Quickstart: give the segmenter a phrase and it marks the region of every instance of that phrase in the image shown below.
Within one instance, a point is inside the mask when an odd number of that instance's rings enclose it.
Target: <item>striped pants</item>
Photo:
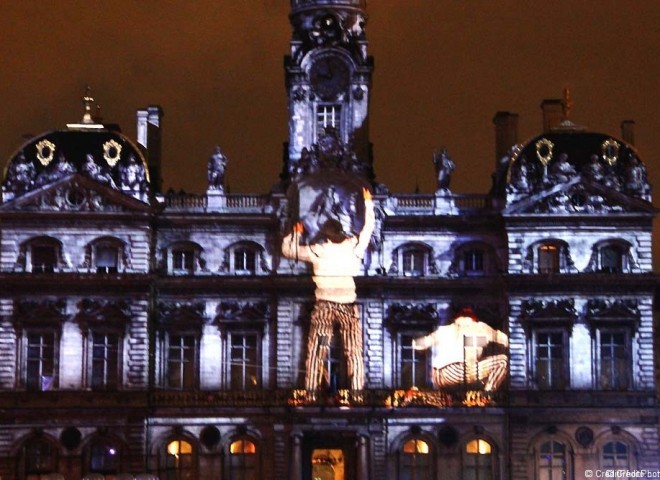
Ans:
[[[329,351],[335,323],[338,325],[342,340],[348,375],[351,383],[351,390],[362,390],[364,382],[364,373],[362,335],[358,312],[357,305],[318,300],[315,304],[311,316],[311,322],[308,336],[305,387],[309,392],[318,389],[324,377],[329,385],[328,371],[323,367]]]
[[[484,382],[484,391],[494,391],[502,384],[506,377],[507,372],[508,360],[506,355],[501,354],[485,358],[477,362],[471,363],[466,363],[460,362],[449,364],[441,368],[433,368],[432,379],[434,386],[438,388],[447,387],[466,386],[479,382]]]

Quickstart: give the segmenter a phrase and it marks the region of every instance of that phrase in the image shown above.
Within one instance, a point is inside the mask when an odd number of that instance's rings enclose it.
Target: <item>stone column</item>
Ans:
[[[356,480],[369,480],[369,463],[368,440],[368,436],[363,433],[358,433],[356,445],[357,445],[357,473]]]
[[[302,432],[294,432],[291,436],[290,463],[289,472],[289,480],[303,480],[302,467]]]

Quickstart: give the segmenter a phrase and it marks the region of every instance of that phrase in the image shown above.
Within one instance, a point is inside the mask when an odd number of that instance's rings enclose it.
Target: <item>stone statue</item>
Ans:
[[[208,190],[217,190],[224,193],[224,179],[226,167],[228,162],[227,157],[223,154],[219,145],[215,147],[215,148],[213,153],[208,162]]]
[[[550,172],[553,180],[559,183],[565,183],[576,174],[574,167],[568,161],[568,156],[566,153],[562,153],[557,160],[551,167]]]
[[[40,185],[45,185],[56,181],[76,172],[75,167],[67,161],[63,154],[59,154],[57,163],[53,165],[51,162],[50,169],[42,171],[37,178],[36,184]]]
[[[131,154],[129,158],[128,164],[124,164],[120,165],[121,181],[122,189],[142,193],[146,191],[146,177],[144,167],[141,163],[138,163],[134,155]]]
[[[104,173],[99,165],[95,162],[92,154],[86,154],[86,160],[82,167],[82,172],[89,177],[99,182],[110,186],[115,189],[117,188],[111,176]]]
[[[36,171],[34,165],[30,162],[26,160],[24,152],[22,150],[19,154],[17,161],[11,163],[8,168],[6,180],[6,186],[8,190],[17,194],[23,193],[29,190],[34,183],[36,175]]]
[[[516,172],[513,181],[513,185],[517,191],[522,192],[528,192],[530,188],[529,181],[529,170],[526,158],[522,155],[518,163],[518,168]]]
[[[639,160],[637,156],[632,155],[630,158],[630,162],[625,171],[625,184],[626,190],[634,194],[642,194],[646,193],[646,172],[643,165]]]
[[[598,154],[593,154],[590,158],[590,162],[584,168],[584,173],[587,179],[600,183],[603,181],[604,176],[604,172],[603,167],[600,162]]]
[[[455,167],[455,163],[448,154],[447,149],[443,147],[442,151],[438,154],[436,151],[433,156],[433,161],[436,171],[437,191],[448,190],[451,179],[451,175]]]

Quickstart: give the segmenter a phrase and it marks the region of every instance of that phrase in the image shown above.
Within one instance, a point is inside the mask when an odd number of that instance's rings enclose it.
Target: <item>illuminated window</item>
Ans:
[[[234,250],[234,272],[240,274],[252,274],[256,272],[256,252],[252,249],[245,247],[241,247]]]
[[[184,440],[176,439],[169,442],[161,453],[158,476],[160,480],[194,480],[197,478],[193,459],[194,455],[192,444]]]
[[[260,479],[260,473],[258,467],[258,462],[257,447],[253,441],[245,439],[240,439],[231,443],[229,449],[229,478],[232,480],[256,480]]]
[[[230,357],[229,361],[230,367],[230,388],[237,390],[247,390],[260,388],[261,384],[261,364],[260,359],[259,336],[255,333],[230,333]]]
[[[542,245],[538,247],[538,269],[539,273],[560,273],[560,256],[559,247],[552,245]]]
[[[620,330],[610,330],[602,329],[598,331],[599,345],[599,384],[600,388],[610,390],[624,390],[630,387],[631,365],[629,353],[629,343],[627,332]]]
[[[470,441],[466,444],[463,459],[463,480],[492,480],[494,477],[494,465],[491,445],[486,440],[480,439],[475,439]]]
[[[618,441],[613,441],[604,445],[601,454],[601,467],[610,469],[631,469],[630,454],[629,449],[627,445]]]
[[[170,335],[167,353],[167,387],[175,389],[182,389],[189,390],[196,388],[197,368],[197,338],[192,335]]]
[[[319,105],[317,108],[317,138],[322,133],[325,128],[330,127],[337,129],[340,127],[341,115],[341,106],[337,104],[332,104],[328,105]]]
[[[427,387],[429,375],[427,350],[416,350],[412,348],[412,341],[423,334],[418,335],[400,335],[400,358],[399,387],[405,389],[415,386],[422,388]]]
[[[541,389],[564,389],[568,384],[567,366],[568,364],[566,357],[567,353],[565,337],[565,332],[561,331],[541,331],[535,333],[535,375],[537,386]]]
[[[103,442],[94,444],[90,447],[89,466],[89,472],[107,474],[116,474],[120,468],[120,460],[119,449],[114,445]]]
[[[400,456],[399,475],[399,480],[430,480],[433,478],[432,457],[428,443],[418,438],[414,438],[405,442],[402,447]]]
[[[566,450],[565,445],[555,441],[549,441],[542,444],[539,451],[538,466],[538,480],[567,480],[567,469]]]
[[[119,385],[119,377],[120,365],[119,356],[120,352],[119,343],[119,335],[114,333],[98,333],[92,333],[91,366],[91,388],[100,390],[104,389],[111,390],[117,389]]]
[[[24,472],[26,480],[36,480],[40,479],[42,475],[55,472],[56,458],[56,454],[57,450],[45,439],[34,439],[26,443],[22,450]]]
[[[118,269],[118,259],[119,253],[117,247],[109,245],[97,245],[94,250],[95,265],[97,273],[103,274],[112,273],[117,273]]]
[[[56,370],[56,352],[55,335],[52,331],[42,333],[28,333],[26,338],[27,342],[26,349],[26,386],[28,390],[37,391],[45,391],[54,389],[57,385]]]

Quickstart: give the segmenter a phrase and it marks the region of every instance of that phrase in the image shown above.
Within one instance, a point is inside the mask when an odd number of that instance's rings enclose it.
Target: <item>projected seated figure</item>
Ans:
[[[422,350],[435,346],[432,359],[432,381],[436,388],[450,389],[459,387],[472,388],[479,384],[483,384],[483,391],[488,392],[497,390],[506,378],[508,362],[506,351],[508,347],[508,339],[507,335],[477,320],[475,313],[471,309],[467,308],[462,310],[452,324],[438,327],[432,334],[413,340],[413,349]]]
[[[313,280],[316,286],[315,295],[315,303],[312,313],[307,348],[305,387],[309,392],[318,389],[325,375],[326,384],[330,384],[324,369],[324,362],[328,354],[335,323],[341,335],[351,390],[362,390],[364,378],[362,335],[356,301],[356,291],[354,277],[359,274],[362,259],[374,228],[374,209],[370,191],[366,187],[363,191],[365,210],[365,219],[363,228],[359,235],[344,231],[340,220],[330,218],[319,229],[325,241],[311,245],[300,245],[300,237],[303,232],[303,225],[299,222],[295,224],[291,233],[284,237],[282,244],[282,254],[287,258],[300,260],[311,263],[313,270]]]

